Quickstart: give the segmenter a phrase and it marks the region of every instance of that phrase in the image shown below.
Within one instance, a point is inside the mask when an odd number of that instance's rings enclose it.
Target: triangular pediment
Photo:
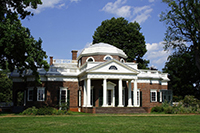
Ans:
[[[127,65],[117,60],[113,59],[113,60],[108,61],[104,63],[98,64],[100,65],[94,66],[95,67],[89,69],[89,70],[86,71],[89,73],[120,73],[124,74],[122,73],[127,74],[138,74],[139,72],[138,70]]]

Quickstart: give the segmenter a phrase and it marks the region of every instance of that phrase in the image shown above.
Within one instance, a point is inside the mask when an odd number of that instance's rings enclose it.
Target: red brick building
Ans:
[[[121,50],[111,45],[103,43],[100,43],[89,46],[81,51],[77,58],[77,51],[72,51],[72,60],[53,59],[53,57],[50,57],[50,63],[51,67],[47,73],[44,69],[39,69],[38,71],[41,77],[42,85],[36,85],[30,71],[25,73],[26,82],[21,78],[17,72],[12,72],[13,86],[13,100],[15,107],[18,103],[17,97],[19,90],[24,92],[23,106],[27,107],[36,106],[36,107],[47,106],[57,107],[63,101],[69,103],[69,106],[72,111],[78,111],[94,113],[132,113],[146,111],[148,112],[153,106],[161,104],[165,100],[171,101],[172,97],[171,91],[168,90],[168,80],[167,73],[162,73],[156,70],[142,70],[137,68],[137,62],[126,62],[127,55]]]

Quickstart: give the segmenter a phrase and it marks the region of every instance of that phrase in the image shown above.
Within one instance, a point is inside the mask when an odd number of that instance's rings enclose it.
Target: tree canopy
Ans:
[[[195,54],[194,55],[195,61],[196,66],[200,72],[200,7],[200,0],[163,0],[164,3],[168,4],[168,6],[170,10],[165,12],[162,12],[160,20],[166,22],[167,26],[167,29],[165,39],[166,42],[165,49],[171,48],[176,49],[181,49],[186,46],[187,46],[187,51],[195,51],[191,53]],[[187,45],[186,45],[182,42],[187,42]]]
[[[169,56],[164,68],[163,71],[168,73],[170,79],[169,86],[173,91],[173,95],[176,96],[180,96],[184,97],[187,95],[194,95],[196,98],[200,99],[200,81],[199,77],[200,73],[198,70],[197,66],[195,64],[194,56],[194,52],[192,51],[187,51],[187,49],[181,49],[181,50],[174,52],[173,55]]]
[[[147,60],[142,59],[142,58],[147,51],[146,49],[145,40],[144,36],[140,32],[141,28],[139,24],[136,22],[132,23],[132,22],[129,23],[128,21],[121,17],[119,18],[114,18],[114,17],[109,20],[107,20],[103,21],[99,27],[98,27],[94,33],[93,38],[93,44],[96,43],[102,42],[110,44],[115,46],[118,48],[123,50],[127,55],[128,56],[127,61],[131,62],[132,61],[136,60],[139,68],[147,68],[149,61]]]
[[[37,4],[42,4],[41,0],[1,0],[0,13],[0,32],[1,30],[0,37],[0,65],[2,69],[4,69],[8,68],[11,72],[16,69],[22,74],[25,70],[30,69],[33,71],[33,75],[35,76],[37,81],[39,81],[39,75],[37,71],[37,67],[38,68],[44,67],[47,71],[49,67],[48,62],[43,59],[47,57],[46,52],[41,48],[42,41],[39,37],[39,39],[37,42],[34,38],[30,33],[29,29],[22,26],[20,19],[24,19],[25,17],[29,15],[33,15],[30,11],[25,10],[29,6],[35,9],[37,8]]]
[[[0,71],[0,102],[11,102],[12,100],[12,83],[11,79],[9,79],[7,75],[2,71]]]

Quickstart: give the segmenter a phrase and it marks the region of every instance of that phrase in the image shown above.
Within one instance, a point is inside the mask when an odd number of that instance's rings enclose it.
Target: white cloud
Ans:
[[[137,21],[138,23],[142,23],[146,21],[150,16],[150,13],[154,10],[150,7],[152,6],[149,6],[135,7],[127,5],[123,5],[126,4],[127,0],[117,0],[114,2],[108,2],[102,9],[102,11],[106,11],[105,12],[113,14],[117,16],[131,18],[129,19],[135,18],[131,21],[134,22],[132,21]]]
[[[154,2],[156,0],[149,0],[149,2]]]
[[[28,7],[27,10],[31,10],[33,12],[37,14],[46,9],[47,8],[56,8],[61,9],[59,8],[68,7],[66,5],[66,1],[68,0],[42,0],[42,5],[38,5],[38,8],[35,10],[31,9],[33,8]],[[70,2],[76,2],[76,3],[82,0],[70,0]]]
[[[121,17],[130,17],[131,9],[130,11],[131,7],[132,6],[121,6],[126,3],[126,0],[117,0],[117,1],[113,3],[111,2],[107,3],[103,8],[102,11],[108,12],[109,13],[114,14]]]
[[[150,60],[150,64],[148,65],[152,66],[152,65],[157,67],[160,70],[164,67],[165,63],[167,60],[167,59],[171,52],[170,51],[166,52],[168,51],[164,51],[163,46],[164,46],[163,42],[158,42],[160,43],[151,43],[153,44],[148,43],[146,44],[147,52],[144,56],[144,58]]]
[[[75,2],[77,3],[82,0],[70,0],[70,2]]]
[[[135,7],[133,13],[135,15],[136,15],[135,19],[132,20],[132,22],[137,21],[139,24],[146,21],[151,15],[149,14],[154,10],[149,6],[144,6],[142,7]]]

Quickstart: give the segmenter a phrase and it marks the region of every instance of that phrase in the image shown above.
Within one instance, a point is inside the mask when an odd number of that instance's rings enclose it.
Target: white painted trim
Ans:
[[[110,59],[106,61],[112,60],[114,58],[110,55],[105,55],[107,56],[104,56],[103,60],[106,60],[107,57],[110,57]]]
[[[37,87],[37,101],[45,101],[45,87]],[[43,92],[42,97],[42,99],[43,100],[39,99],[39,91],[42,90]]]
[[[150,101],[153,102],[157,102],[157,89],[151,89],[150,91]],[[155,92],[155,101],[152,101],[152,94],[151,93],[152,93]]]
[[[61,95],[63,90],[66,91],[65,101],[67,104],[67,94],[68,96],[67,92],[68,88],[66,87],[60,87],[59,98],[59,105],[61,105]]]
[[[90,62],[91,61],[87,61],[90,59],[94,60],[92,61],[91,62],[95,62],[95,59],[94,58],[90,56],[90,58],[89,56],[86,60],[86,62]]]

